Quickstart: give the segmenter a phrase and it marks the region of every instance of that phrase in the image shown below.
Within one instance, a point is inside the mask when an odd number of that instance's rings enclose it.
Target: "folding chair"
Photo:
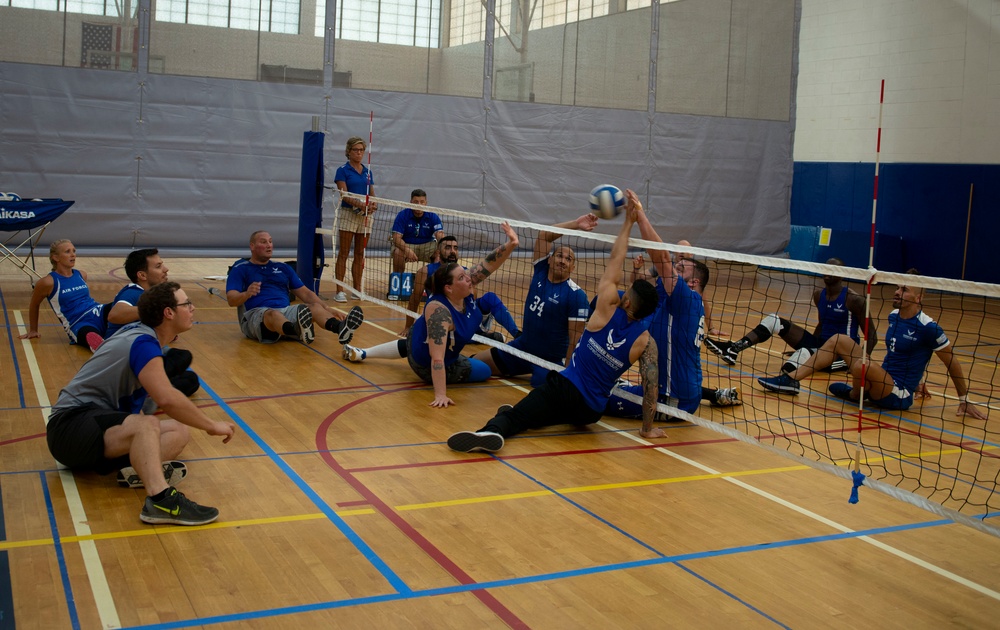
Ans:
[[[35,280],[42,277],[35,269],[34,251],[48,225],[63,214],[75,202],[58,199],[40,199],[42,200],[0,201],[0,232],[10,232],[0,244],[0,263],[9,260],[30,278],[33,286]],[[27,253],[19,253],[27,246]]]

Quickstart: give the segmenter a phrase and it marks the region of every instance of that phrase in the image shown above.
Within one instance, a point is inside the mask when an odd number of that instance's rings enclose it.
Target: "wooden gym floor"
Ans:
[[[197,325],[175,344],[193,351],[203,387],[194,398],[211,416],[236,422],[238,433],[229,445],[199,433],[182,455],[191,472],[180,488],[198,502],[220,507],[219,522],[195,528],[143,525],[138,518],[144,491],[119,489],[113,478],[61,471],[47,451],[43,432],[47,408],[89,354],[69,344],[46,303],[41,306],[42,339],[22,341],[31,286],[9,263],[0,267],[0,292],[7,331],[0,368],[0,501],[0,627],[34,628],[187,627],[569,628],[756,627],[820,628],[889,627],[992,627],[1000,613],[1000,539],[957,525],[863,487],[860,504],[848,505],[849,482],[686,422],[667,425],[667,437],[652,443],[637,437],[638,423],[609,418],[581,433],[565,425],[516,437],[498,455],[452,453],[443,442],[453,431],[479,428],[501,403],[515,402],[526,392],[526,382],[498,380],[448,388],[457,405],[441,411],[428,406],[431,394],[402,361],[345,362],[335,336],[318,331],[313,346],[288,341],[264,347],[241,337],[233,310],[206,289],[225,285],[204,277],[225,274],[230,260],[167,259],[171,279],[180,282],[196,305]],[[700,408],[702,418],[737,425],[764,408],[785,416],[802,400],[765,396],[751,377],[778,364],[759,351],[753,364],[730,370],[705,353],[708,383],[737,378],[748,405],[729,409]],[[120,259],[80,257],[95,299],[108,302],[125,280]],[[393,339],[403,324],[397,313],[365,304],[366,322],[355,339],[366,346]],[[850,415],[840,404],[824,403],[822,417]],[[717,290],[714,307],[722,316],[735,307]],[[800,305],[798,321],[808,317],[808,305]]]

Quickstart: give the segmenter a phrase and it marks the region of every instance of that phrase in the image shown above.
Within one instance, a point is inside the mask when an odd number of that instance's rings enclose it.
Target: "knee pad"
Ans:
[[[816,351],[816,349],[810,348],[801,348],[792,353],[792,354],[782,366],[782,372],[789,373],[793,371],[805,363]]]
[[[766,329],[773,335],[779,335],[787,326],[786,322],[781,318],[775,314],[768,314],[761,322],[760,326],[764,327]]]
[[[492,371],[489,365],[482,361],[470,357],[469,360],[471,368],[470,376],[466,382],[480,382],[485,381],[492,376]]]

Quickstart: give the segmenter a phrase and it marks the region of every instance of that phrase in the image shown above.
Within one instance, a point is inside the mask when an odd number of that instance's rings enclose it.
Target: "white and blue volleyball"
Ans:
[[[622,191],[618,188],[612,185],[605,184],[595,187],[590,193],[590,206],[593,212],[603,219],[612,219],[619,215],[624,208],[625,201],[625,197]]]

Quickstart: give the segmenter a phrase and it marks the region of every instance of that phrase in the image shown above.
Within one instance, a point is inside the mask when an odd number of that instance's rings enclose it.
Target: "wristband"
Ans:
[[[966,395],[960,395],[959,398],[959,402],[962,403],[968,403],[968,394],[964,394]]]

